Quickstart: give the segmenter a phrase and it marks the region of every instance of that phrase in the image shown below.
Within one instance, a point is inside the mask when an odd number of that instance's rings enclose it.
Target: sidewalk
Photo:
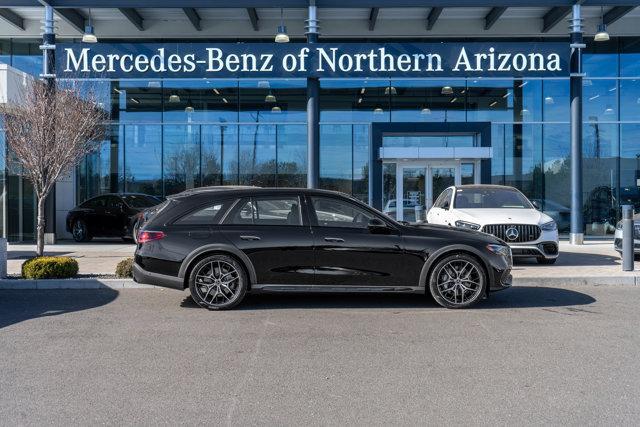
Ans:
[[[633,281],[635,277],[640,285],[640,262],[635,262],[636,272],[623,272],[621,266],[621,258],[613,248],[613,241],[601,241],[588,241],[582,246],[573,246],[564,241],[560,242],[560,257],[555,265],[538,265],[534,259],[517,260],[513,269],[514,283],[519,284],[562,280],[564,284],[568,282],[585,283],[585,279],[597,280],[599,284],[615,284],[622,281]],[[47,245],[44,252],[48,255],[61,255],[70,256],[78,260],[80,275],[113,275],[118,261],[133,256],[135,245],[112,239],[97,240],[81,244],[69,241],[63,241],[55,245]],[[34,245],[10,244],[8,258],[8,274],[19,275],[22,262],[28,258],[34,256]]]

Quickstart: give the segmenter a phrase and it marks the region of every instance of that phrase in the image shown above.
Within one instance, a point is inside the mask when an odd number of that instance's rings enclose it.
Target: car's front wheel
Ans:
[[[435,264],[429,279],[429,286],[431,294],[436,302],[442,306],[448,308],[463,308],[470,307],[483,297],[486,291],[487,283],[486,275],[483,267],[476,258],[464,253],[457,253],[445,257]]]
[[[192,270],[189,279],[189,288],[193,300],[202,307],[214,310],[223,310],[232,308],[241,302],[246,293],[248,282],[246,273],[242,265],[233,258],[226,255],[211,255],[198,262]]]
[[[78,219],[73,223],[72,230],[72,236],[76,242],[85,242],[90,241],[92,237],[89,232],[86,222],[82,219]]]

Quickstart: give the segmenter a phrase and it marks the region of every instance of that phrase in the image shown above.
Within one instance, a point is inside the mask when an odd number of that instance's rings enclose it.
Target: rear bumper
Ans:
[[[135,282],[180,290],[184,290],[184,281],[180,278],[147,271],[135,263],[133,265],[133,278]]]

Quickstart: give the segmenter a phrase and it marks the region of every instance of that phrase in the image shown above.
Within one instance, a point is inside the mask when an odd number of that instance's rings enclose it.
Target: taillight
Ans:
[[[161,231],[139,231],[138,236],[138,243],[140,244],[163,239],[165,237],[165,233]]]

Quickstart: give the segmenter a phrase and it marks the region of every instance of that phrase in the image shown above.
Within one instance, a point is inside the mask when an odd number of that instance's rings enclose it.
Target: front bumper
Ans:
[[[509,245],[512,251],[513,258],[540,257],[548,259],[556,259],[559,255],[559,240],[557,231],[545,231],[543,229],[538,239],[530,242],[516,243],[504,242]]]
[[[622,251],[622,230],[620,229],[616,229],[614,237],[614,249],[619,252],[621,253]],[[640,254],[640,239],[634,239],[634,251],[636,254]]]
[[[136,263],[134,263],[132,268],[133,278],[136,283],[148,284],[157,286],[170,288],[180,290],[184,290],[184,282],[182,278],[156,273],[150,272],[144,269]]]

